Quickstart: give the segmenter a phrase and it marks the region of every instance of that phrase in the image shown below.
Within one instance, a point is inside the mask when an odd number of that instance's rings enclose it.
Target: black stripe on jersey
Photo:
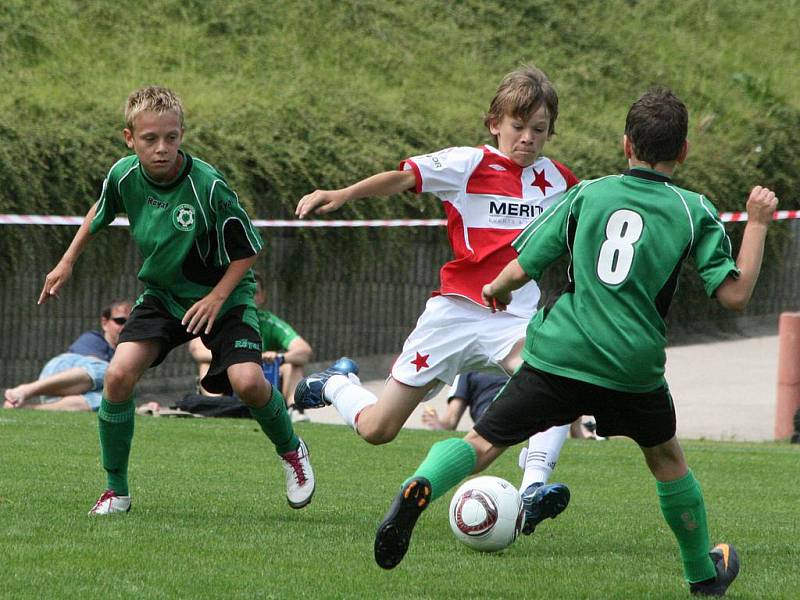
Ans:
[[[542,289],[542,295],[540,303],[540,310],[544,310],[544,319],[549,311],[560,297],[564,294],[570,294],[575,292],[574,272],[574,267],[572,259],[572,250],[576,233],[577,225],[577,221],[572,213],[569,213],[566,228],[567,226],[566,244],[569,251],[570,259],[567,268],[567,281],[561,289],[556,292],[546,292]]]
[[[574,243],[577,227],[577,220],[570,210],[567,222],[566,244],[569,251],[570,261],[567,273],[568,279],[568,283],[564,293],[574,293],[575,289],[574,276],[574,267],[572,258],[573,254]]]
[[[224,235],[224,247],[230,261],[245,258],[252,256],[256,253],[246,233],[243,223],[237,218],[231,218],[225,222],[223,227]]]
[[[672,272],[670,276],[660,290],[655,299],[655,305],[662,319],[666,319],[667,314],[676,290],[679,276],[684,262],[689,254],[691,246],[687,246]]]
[[[215,286],[225,274],[227,268],[214,266],[213,253],[209,255],[205,261],[198,250],[197,244],[193,244],[182,265],[182,272],[186,279],[195,283],[211,287]],[[216,247],[216,233],[213,229],[209,231],[209,241],[212,249]]]
[[[632,176],[653,181],[662,182],[671,182],[671,177],[643,169],[634,168],[623,171],[623,175]]]

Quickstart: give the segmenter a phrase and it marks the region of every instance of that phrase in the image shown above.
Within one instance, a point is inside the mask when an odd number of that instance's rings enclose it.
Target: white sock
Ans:
[[[543,432],[536,434],[530,438],[528,448],[524,448],[520,455],[520,467],[524,469],[523,478],[518,491],[523,492],[530,485],[537,482],[546,483],[555,467],[562,447],[569,433],[569,425],[562,426],[555,426]]]
[[[346,376],[342,375],[332,375],[325,386],[324,391],[325,398],[335,407],[347,424],[356,429],[356,417],[364,408],[377,402],[377,397],[361,386],[359,378],[351,373]]]

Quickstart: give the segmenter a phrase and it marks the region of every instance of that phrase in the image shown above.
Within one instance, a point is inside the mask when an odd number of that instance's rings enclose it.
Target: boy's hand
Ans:
[[[310,194],[304,196],[298,203],[295,213],[297,217],[301,219],[311,213],[322,214],[334,211],[342,206],[346,201],[346,197],[342,190],[316,190]]]
[[[427,405],[424,408],[421,418],[422,422],[428,429],[435,430],[440,430],[444,429],[444,428],[439,420],[437,412],[435,409]]]
[[[192,305],[186,312],[181,322],[187,328],[187,332],[197,335],[201,333],[209,334],[212,328],[216,318],[224,302],[225,298],[221,298],[212,292]]]
[[[499,292],[494,289],[491,283],[483,286],[482,291],[482,298],[486,306],[487,306],[494,312],[501,311],[505,311],[512,298],[511,292]]]
[[[279,353],[276,351],[266,351],[262,353],[262,361],[266,363],[272,363],[276,360]]]
[[[773,218],[773,214],[777,208],[778,200],[774,192],[767,188],[760,186],[754,186],[747,201],[746,207],[748,215],[748,222],[753,222],[766,225],[769,225]]]
[[[41,305],[47,301],[50,297],[57,297],[62,286],[70,279],[72,272],[72,265],[69,263],[59,262],[53,270],[47,274],[44,285],[39,297],[37,304]]]

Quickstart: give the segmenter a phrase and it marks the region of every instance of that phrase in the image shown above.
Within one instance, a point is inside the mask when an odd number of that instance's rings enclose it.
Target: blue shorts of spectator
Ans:
[[[104,376],[109,363],[98,358],[71,353],[64,353],[54,357],[45,364],[39,376],[40,379],[77,367],[84,369],[92,380],[92,389],[82,394],[92,411],[98,411],[101,402]],[[47,403],[57,401],[61,397],[41,396],[42,402]]]

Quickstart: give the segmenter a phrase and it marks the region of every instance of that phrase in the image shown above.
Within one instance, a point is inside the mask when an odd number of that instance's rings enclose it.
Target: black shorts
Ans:
[[[249,362],[261,364],[261,340],[260,333],[242,319],[249,307],[241,305],[232,308],[215,322],[210,333],[199,336],[212,353],[212,361],[209,369],[201,382],[203,387],[210,392],[232,395],[233,393],[226,369],[231,365]],[[185,343],[197,336],[186,331],[186,327],[168,311],[156,297],[146,294],[144,298],[133,310],[119,337],[119,343],[157,339],[160,343],[160,353],[149,367],[155,367],[161,363],[172,349]]]
[[[652,447],[670,440],[676,433],[676,419],[673,402],[667,386],[645,393],[622,392],[541,371],[524,362],[522,367],[515,373],[474,426],[475,431],[494,445],[501,447],[511,446],[526,440],[532,435],[558,425],[566,425],[583,415],[593,415],[597,424],[597,434],[601,436],[627,436],[643,447]]]

